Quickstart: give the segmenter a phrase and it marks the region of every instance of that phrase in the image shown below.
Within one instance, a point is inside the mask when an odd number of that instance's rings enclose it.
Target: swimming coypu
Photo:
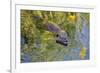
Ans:
[[[55,39],[56,43],[58,43],[62,45],[67,46],[68,44],[68,36],[66,32],[60,28],[57,24],[53,22],[47,21],[43,22],[43,20],[43,19],[37,16],[33,16],[33,18],[37,20],[37,22],[41,21],[44,23],[39,23],[41,24],[36,26],[37,28],[41,28],[53,33],[56,34]],[[40,27],[41,26],[43,27]]]

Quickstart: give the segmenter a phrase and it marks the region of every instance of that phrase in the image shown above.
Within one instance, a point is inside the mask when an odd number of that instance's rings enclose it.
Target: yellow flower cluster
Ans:
[[[70,23],[74,23],[75,22],[77,17],[75,16],[77,15],[73,14],[69,13],[67,19]]]
[[[86,56],[86,48],[84,47],[82,48],[81,49],[81,50],[79,54],[81,59],[84,59]]]

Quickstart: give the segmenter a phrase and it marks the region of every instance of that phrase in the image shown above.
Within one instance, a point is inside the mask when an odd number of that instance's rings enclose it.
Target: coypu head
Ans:
[[[56,36],[56,43],[58,43],[62,45],[67,46],[68,44],[68,37],[66,32],[64,31],[60,31]]]

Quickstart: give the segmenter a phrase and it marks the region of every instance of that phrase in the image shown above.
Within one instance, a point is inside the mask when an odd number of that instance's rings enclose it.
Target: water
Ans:
[[[82,24],[83,26],[81,32],[76,32],[76,36],[75,34],[77,42],[81,42],[82,46],[85,47],[86,51],[86,55],[84,59],[89,59],[89,28],[88,28],[86,20],[81,21],[84,22]],[[64,60],[80,60],[81,59],[79,55],[80,52],[82,48],[80,47],[76,47],[78,48],[72,48],[67,55],[64,56]]]

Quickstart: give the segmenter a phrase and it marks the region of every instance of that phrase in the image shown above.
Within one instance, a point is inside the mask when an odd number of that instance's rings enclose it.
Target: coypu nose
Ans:
[[[63,41],[56,40],[56,43],[58,43],[62,45],[67,46],[68,45],[68,41],[61,42]]]

